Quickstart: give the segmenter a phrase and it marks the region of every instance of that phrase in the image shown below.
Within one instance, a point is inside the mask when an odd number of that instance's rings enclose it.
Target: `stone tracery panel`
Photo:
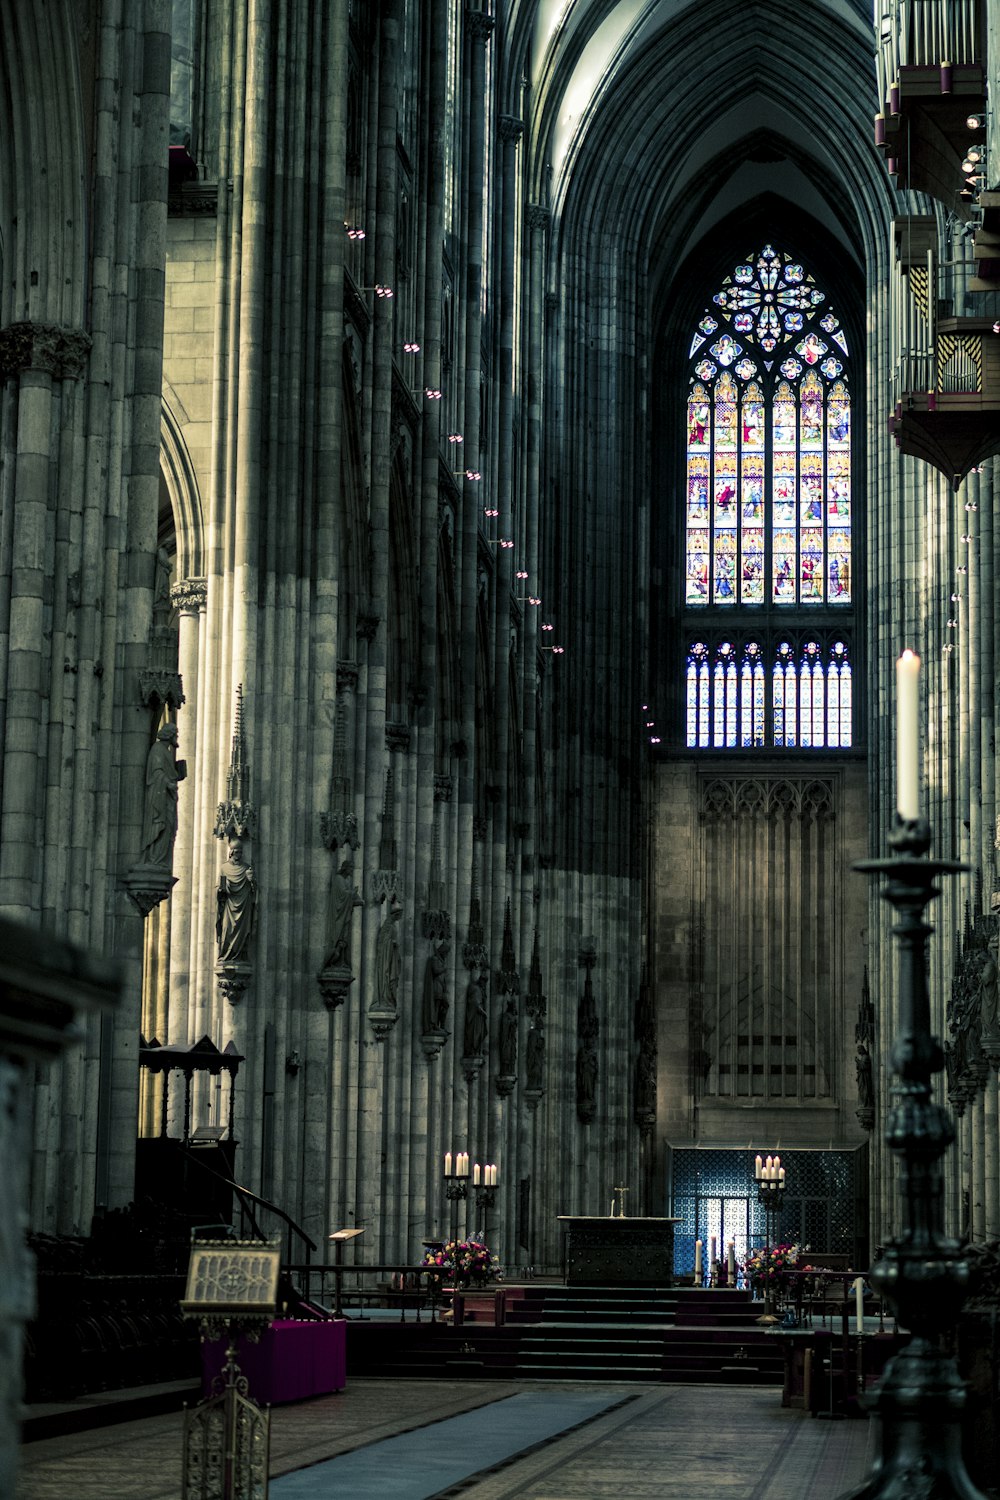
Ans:
[[[699,785],[701,901],[705,918],[699,959],[701,1012],[693,1021],[699,1044],[701,1097],[722,1101],[830,1099],[833,1089],[832,1049],[837,1031],[839,857],[836,826],[837,784],[835,777],[760,776],[704,777]]]

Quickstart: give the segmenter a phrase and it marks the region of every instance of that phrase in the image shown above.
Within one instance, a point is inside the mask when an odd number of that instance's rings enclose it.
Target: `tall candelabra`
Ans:
[[[458,1203],[469,1198],[470,1190],[478,1208],[484,1212],[494,1205],[498,1188],[498,1166],[494,1164],[471,1163],[467,1152],[450,1152],[445,1153],[443,1174],[446,1198],[452,1205],[452,1238],[457,1238]]]
[[[969,1479],[961,1454],[961,1412],[966,1397],[953,1356],[942,1351],[942,1337],[955,1323],[966,1294],[969,1268],[956,1243],[944,1234],[942,1158],[955,1137],[949,1111],[931,1099],[931,1079],[944,1066],[941,1044],[931,1033],[925,947],[933,928],[924,921],[925,908],[939,892],[935,879],[968,868],[955,861],[928,859],[931,833],[926,820],[896,818],[889,841],[893,854],[887,859],[861,862],[854,868],[887,878],[881,894],[900,916],[894,932],[899,944],[899,1030],[890,1054],[895,1079],[883,1137],[900,1164],[901,1231],[886,1247],[870,1278],[873,1286],[894,1306],[899,1323],[911,1332],[910,1342],[887,1364],[873,1403],[881,1421],[881,1454],[868,1481],[846,1500],[985,1500]]]
[[[765,1266],[766,1270],[764,1286],[764,1317],[769,1318],[774,1316],[773,1295],[770,1273],[770,1249],[776,1238],[776,1224],[781,1211],[783,1195],[786,1189],[786,1169],[781,1164],[780,1155],[767,1155],[766,1160],[758,1154],[755,1159],[755,1177],[758,1193],[758,1201],[765,1213]]]

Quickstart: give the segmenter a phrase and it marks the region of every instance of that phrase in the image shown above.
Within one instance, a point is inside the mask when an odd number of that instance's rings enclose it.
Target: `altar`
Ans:
[[[566,1280],[568,1285],[594,1284],[613,1285],[670,1285],[673,1280],[673,1248],[674,1226],[680,1219],[661,1217],[609,1217],[558,1215],[566,1231]]]

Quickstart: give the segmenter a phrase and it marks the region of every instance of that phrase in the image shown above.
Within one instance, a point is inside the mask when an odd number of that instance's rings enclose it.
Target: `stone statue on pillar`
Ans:
[[[354,908],[362,906],[363,902],[359,892],[352,880],[353,868],[350,859],[344,858],[332,880],[327,910],[327,951],[323,967],[351,969],[350,952],[351,925]]]
[[[177,725],[169,721],[161,727],[147,755],[142,840],[141,863],[171,870],[174,839],[177,831],[178,783],[186,777],[186,763],[176,759],[178,736]]]
[[[178,785],[187,775],[186,763],[177,759],[178,733],[176,723],[166,722],[158,731],[146,757],[140,856],[138,860],[123,878],[122,885],[144,917],[169,895],[175,882],[172,871],[173,849],[178,823]]]
[[[245,861],[242,840],[236,838],[229,844],[227,860],[222,864],[217,892],[217,910],[216,931],[219,965],[244,962],[253,932],[256,902],[256,882],[252,866]]]
[[[402,907],[394,895],[390,899],[386,915],[379,928],[375,944],[374,964],[375,970],[375,999],[368,1012],[369,1018],[376,1040],[383,1041],[396,1023],[398,1016],[398,988],[401,972],[401,956],[396,928],[402,914]]]

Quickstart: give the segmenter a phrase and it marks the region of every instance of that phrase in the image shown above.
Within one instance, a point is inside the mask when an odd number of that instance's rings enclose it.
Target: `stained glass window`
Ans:
[[[839,638],[832,642],[809,634],[799,644],[781,638],[767,667],[762,641],[749,637],[738,644],[732,639],[722,639],[712,645],[702,638],[689,645],[686,669],[686,743],[689,748],[710,749],[760,748],[769,745],[781,748],[834,749],[849,747],[852,743],[851,666],[848,643]]]
[[[806,265],[768,244],[735,266],[692,331],[686,404],[685,481],[685,607],[688,612],[686,742],[691,748],[750,749],[764,747],[841,749],[852,744],[852,684],[850,619],[831,625],[837,611],[852,616],[852,486],[850,346],[840,319]]]
[[[807,269],[767,245],[729,275],[693,334],[687,414],[686,488],[687,492],[686,605],[697,606],[851,604],[851,403],[845,365],[848,338]]]

